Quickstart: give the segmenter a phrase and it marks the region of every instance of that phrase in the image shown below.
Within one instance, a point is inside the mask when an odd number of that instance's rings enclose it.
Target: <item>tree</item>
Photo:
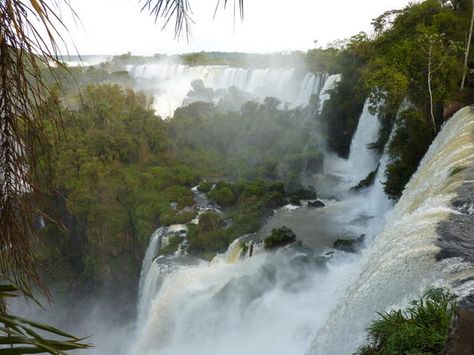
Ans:
[[[433,90],[432,85],[433,75],[442,68],[449,56],[458,52],[460,48],[460,44],[452,40],[446,40],[445,36],[435,33],[431,34],[425,34],[420,37],[419,43],[423,51],[427,56],[428,63],[427,64],[427,83],[429,95],[430,114],[435,134],[437,131],[436,122],[434,112]]]
[[[461,91],[464,87],[466,76],[466,72],[468,64],[468,60],[473,29],[474,21],[474,0],[472,2],[472,11],[471,18],[470,27],[467,40],[465,52],[463,68],[463,73],[460,88]]]

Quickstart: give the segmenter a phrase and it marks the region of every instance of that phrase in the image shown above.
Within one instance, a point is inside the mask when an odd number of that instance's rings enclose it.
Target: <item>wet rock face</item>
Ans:
[[[448,219],[438,224],[437,228],[437,232],[439,236],[437,245],[441,248],[437,256],[438,260],[454,257],[460,257],[465,261],[474,262],[474,166],[465,171],[465,183],[457,190],[457,196],[451,201],[451,205],[459,214],[451,214]]]
[[[455,328],[449,339],[445,350],[444,355],[470,355],[474,354],[474,310],[466,308],[460,308],[457,319],[455,323]]]

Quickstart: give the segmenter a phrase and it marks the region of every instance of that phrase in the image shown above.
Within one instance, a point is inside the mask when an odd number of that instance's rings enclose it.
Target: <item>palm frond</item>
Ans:
[[[139,0],[143,4],[141,10],[149,12],[155,18],[155,22],[159,22],[160,18],[163,22],[163,30],[174,18],[174,29],[175,37],[179,38],[184,31],[188,40],[191,33],[191,27],[193,23],[192,15],[192,11],[189,0]],[[234,8],[234,19],[235,15],[236,1],[238,2],[240,17],[243,21],[244,13],[244,0],[237,0],[233,0]],[[221,0],[217,0],[216,8],[213,16],[215,16],[221,4]],[[222,4],[225,9],[230,1],[228,0],[223,0]]]
[[[68,0],[5,0],[0,2],[0,272],[4,275],[11,275],[22,290],[29,290],[33,283],[42,287],[35,267],[34,260],[30,247],[30,240],[34,234],[33,221],[36,214],[35,202],[39,188],[39,175],[41,171],[37,152],[48,146],[42,133],[42,121],[36,117],[36,110],[50,93],[49,89],[42,78],[42,71],[49,68],[54,75],[53,67],[62,66],[59,50],[60,45],[65,45],[63,37],[67,30],[59,14],[59,4],[65,4],[71,10]]]

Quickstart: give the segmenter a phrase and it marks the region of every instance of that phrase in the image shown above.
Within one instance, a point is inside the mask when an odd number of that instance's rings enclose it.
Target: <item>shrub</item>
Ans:
[[[269,250],[285,246],[296,241],[296,236],[292,230],[285,226],[278,228],[272,230],[271,235],[264,239],[264,248]]]
[[[234,204],[236,200],[236,198],[234,194],[230,188],[226,186],[224,187],[215,189],[208,194],[208,196],[218,204],[225,207],[225,206],[229,206]]]
[[[197,188],[200,192],[204,193],[208,193],[212,188],[214,184],[215,183],[208,181],[202,181],[198,186]]]
[[[420,300],[412,301],[406,310],[397,310],[379,314],[380,318],[374,321],[368,328],[368,344],[359,348],[356,354],[360,355],[385,354],[439,354],[444,348],[451,330],[457,307],[454,302],[454,296],[442,288],[433,288],[426,291]]]

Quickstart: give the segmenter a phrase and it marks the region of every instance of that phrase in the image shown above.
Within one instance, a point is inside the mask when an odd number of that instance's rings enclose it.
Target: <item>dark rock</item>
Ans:
[[[447,343],[446,348],[443,354],[446,355],[470,355],[474,354],[474,310],[466,308],[460,308],[457,318],[455,322],[455,328],[449,338]]]
[[[364,240],[366,234],[362,234],[359,238],[355,239],[337,239],[334,243],[333,248],[339,250],[344,251],[350,253],[355,253],[358,251],[362,244]]]
[[[455,257],[461,258],[465,261],[470,263],[474,262],[474,216],[473,212],[474,200],[474,166],[463,171],[465,181],[457,190],[457,196],[451,202],[451,206],[460,213],[454,214],[450,214],[448,218],[438,224],[436,230],[439,237],[437,243],[440,249],[437,255],[438,260]]]
[[[318,200],[312,200],[308,201],[308,207],[311,208],[320,208],[325,207],[325,205],[322,201]]]

